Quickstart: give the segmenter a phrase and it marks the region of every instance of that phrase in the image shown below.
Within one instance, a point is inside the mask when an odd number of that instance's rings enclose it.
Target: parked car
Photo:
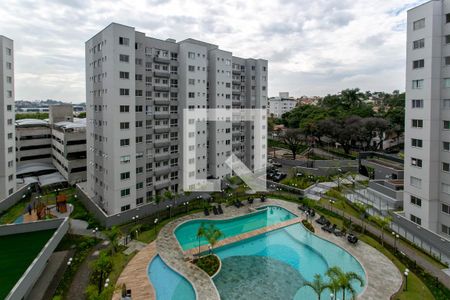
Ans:
[[[276,173],[272,178],[274,181],[278,182],[282,180],[287,177],[287,174],[283,173]]]

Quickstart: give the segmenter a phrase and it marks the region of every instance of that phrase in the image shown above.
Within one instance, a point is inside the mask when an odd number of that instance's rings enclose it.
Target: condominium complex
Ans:
[[[183,109],[196,109],[267,108],[267,86],[268,68],[266,59],[245,59],[232,56],[232,52],[221,50],[218,46],[192,39],[177,42],[173,39],[161,40],[149,37],[131,27],[113,23],[86,42],[86,71],[87,127],[87,182],[86,191],[93,200],[109,214],[119,213],[151,201],[154,196],[167,190],[178,193],[183,191],[182,176],[194,176],[199,179],[215,178],[221,179],[232,174],[225,161],[233,153],[248,166],[252,168],[254,140],[252,123],[248,122],[234,122],[228,119],[218,122],[202,120],[196,122],[195,147],[188,147],[189,164],[195,164],[196,172],[183,173]]]
[[[273,97],[269,98],[269,115],[277,118],[281,118],[281,116],[285,113],[290,111],[296,107],[299,102],[298,100],[291,97],[289,97],[289,93],[285,92],[280,92],[278,97]]]
[[[405,150],[404,217],[421,226],[448,238],[450,237],[450,1],[435,0],[427,2],[408,11],[407,28],[406,116],[405,133]]]
[[[0,35],[0,144],[0,200],[15,192],[15,154],[14,105],[14,54],[13,41],[10,39]]]

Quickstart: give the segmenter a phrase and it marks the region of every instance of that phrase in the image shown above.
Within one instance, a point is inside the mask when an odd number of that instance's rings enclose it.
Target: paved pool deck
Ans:
[[[212,280],[205,272],[188,261],[196,250],[183,251],[174,234],[175,228],[186,221],[194,219],[201,219],[218,220],[231,218],[249,213],[262,206],[275,205],[285,208],[300,217],[288,221],[240,235],[236,238],[228,238],[221,241],[224,245],[256,235],[300,222],[304,217],[298,209],[297,204],[280,200],[268,199],[264,203],[259,202],[239,208],[233,206],[224,208],[224,214],[205,216],[201,212],[179,218],[169,223],[162,228],[155,242],[147,246],[136,255],[127,266],[120,277],[118,283],[126,283],[128,289],[132,289],[133,299],[155,299],[155,292],[148,279],[147,274],[148,262],[158,253],[167,264],[190,281],[196,291],[198,300],[215,300],[221,298]],[[360,241],[355,245],[348,243],[345,238],[335,236],[321,230],[317,223],[313,222],[315,229],[316,235],[334,243],[351,253],[362,265],[366,272],[366,287],[358,299],[379,300],[388,299],[402,287],[402,276],[393,263],[379,251]],[[207,250],[207,245],[202,248]]]

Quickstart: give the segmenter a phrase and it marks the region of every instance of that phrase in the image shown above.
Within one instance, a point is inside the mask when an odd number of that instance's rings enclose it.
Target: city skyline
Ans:
[[[310,95],[324,96],[329,93],[335,93],[345,88],[359,87],[363,90],[391,91],[396,89],[404,91],[405,57],[405,34],[406,10],[425,1],[338,1],[318,1],[312,2],[283,0],[258,4],[235,1],[216,3],[213,8],[204,1],[193,3],[160,0],[156,1],[137,1],[131,8],[123,2],[99,3],[87,1],[7,1],[0,12],[1,33],[16,41],[16,99],[61,99],[72,103],[84,102],[84,44],[95,32],[113,22],[132,25],[139,31],[151,33],[154,37],[164,39],[170,37],[179,40],[191,38],[204,40],[213,44],[221,44],[225,50],[232,49],[238,56],[263,57],[269,59],[271,72],[269,76],[270,96],[275,96],[280,91],[289,91],[293,96]]]

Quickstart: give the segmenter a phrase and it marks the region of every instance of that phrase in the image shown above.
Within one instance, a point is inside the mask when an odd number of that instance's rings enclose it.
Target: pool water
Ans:
[[[158,254],[150,263],[148,269],[148,274],[151,282],[156,292],[156,300],[195,300],[196,296],[195,292],[191,284],[182,276],[176,272],[166,265]]]
[[[304,281],[312,281],[315,274],[321,274],[325,278],[325,272],[329,267],[338,266],[345,272],[353,271],[365,279],[365,272],[357,260],[347,252],[334,244],[320,238],[311,233],[299,224],[293,225],[218,248],[214,252],[222,259],[222,269],[213,279],[222,299],[244,299],[248,300],[275,299],[293,299],[297,300],[310,299],[317,299],[317,297],[309,287],[303,287]],[[321,294],[321,299],[330,299],[330,290],[326,290]],[[359,294],[363,289],[357,281],[353,286]],[[347,298],[351,298],[350,294],[346,293]]]
[[[216,228],[220,230],[223,235],[221,239],[227,238],[255,230],[289,220],[296,217],[295,215],[283,208],[275,206],[268,206],[253,213],[227,220],[194,220],[181,224],[175,231],[175,235],[183,250],[188,250],[199,246],[208,244],[207,240],[205,238],[197,239],[197,231],[203,222],[207,227],[210,224],[214,224]]]

